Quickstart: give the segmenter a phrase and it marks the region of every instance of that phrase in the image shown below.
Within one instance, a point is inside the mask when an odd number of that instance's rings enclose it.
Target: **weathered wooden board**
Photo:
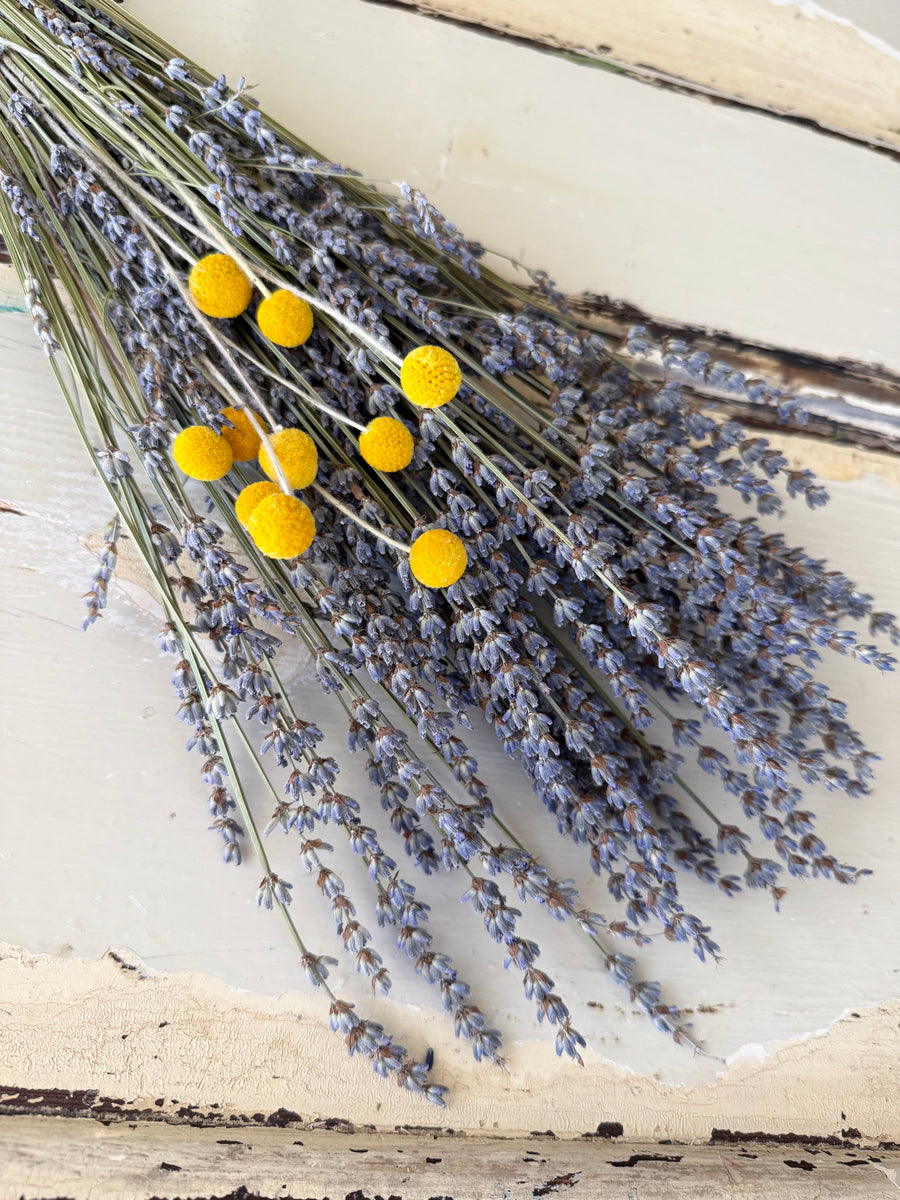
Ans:
[[[877,145],[900,146],[900,13],[893,0],[826,0],[825,4],[802,0],[630,0],[626,5],[617,0],[375,0],[400,5],[584,55],[598,63],[613,64],[641,79],[665,87],[677,86],[807,121]]]
[[[512,1141],[440,1134],[340,1132],[303,1128],[272,1129],[251,1124],[235,1129],[198,1129],[146,1123],[99,1126],[93,1121],[32,1117],[0,1119],[0,1195],[28,1200],[151,1200],[187,1197],[329,1200],[524,1200],[551,1195],[583,1200],[692,1200],[726,1197],[734,1200],[895,1200],[900,1153],[844,1146],[738,1143],[712,1146],[652,1145],[597,1138],[563,1141],[542,1134]]]

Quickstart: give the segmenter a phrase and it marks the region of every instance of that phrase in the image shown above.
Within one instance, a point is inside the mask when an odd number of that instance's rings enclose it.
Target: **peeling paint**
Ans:
[[[38,957],[6,944],[0,948],[0,1113],[44,1112],[126,1124],[130,1121],[178,1122],[216,1128],[328,1130],[356,1138],[374,1129],[452,1139],[480,1134],[525,1136],[531,1128],[544,1156],[554,1135],[609,1147],[621,1138],[657,1142],[773,1140],[806,1148],[880,1146],[900,1140],[900,1112],[883,1101],[893,1090],[900,1001],[886,1003],[844,1018],[820,1036],[767,1044],[765,1062],[744,1059],[730,1064],[712,1082],[688,1088],[663,1084],[647,1075],[623,1070],[594,1052],[585,1054],[585,1068],[561,1069],[551,1046],[534,1041],[510,1048],[507,1073],[500,1075],[459,1054],[451,1028],[439,1013],[422,1012],[417,1019],[418,1032],[439,1049],[443,1080],[452,1088],[450,1106],[440,1119],[401,1089],[387,1088],[328,1031],[323,1005],[296,992],[275,1000],[237,992],[199,974],[142,973],[110,955],[98,962]],[[603,1161],[627,1161],[628,1152]]]
[[[347,1096],[366,1119],[416,1120],[422,1110],[403,1095],[386,1100],[383,1086],[365,1076],[324,1028],[315,1000],[295,994],[274,1002],[246,992],[242,997],[203,975],[169,977],[120,960],[119,970],[109,975],[75,959],[62,964],[57,975],[43,959],[31,964],[15,992],[16,1015],[5,1025],[1,1058],[8,1078],[56,1080],[62,1089],[91,1083],[126,1088],[125,1096],[103,1103],[126,1105],[130,1094],[164,1118],[220,1113],[215,1105],[258,1103],[263,1125],[276,1113],[290,1126],[298,1105],[338,1113]],[[761,1128],[783,1128],[782,1137],[840,1129],[845,1110],[866,1139],[898,1137],[897,1114],[880,1111],[877,1086],[891,1087],[891,1035],[896,1039],[897,1006],[888,1004],[842,1019],[812,1036],[745,1045],[718,1080],[687,1089],[663,1085],[645,1073],[621,1070],[599,1052],[591,1056],[586,1072],[562,1075],[549,1047],[521,1040],[511,1057],[511,1076],[499,1078],[460,1060],[453,1038],[430,1027],[435,1015],[420,1007],[412,1025],[438,1045],[440,1061],[457,1083],[452,1120],[474,1130],[523,1121],[538,1127],[551,1124],[575,1137],[659,1136],[660,1130],[679,1138],[708,1136],[708,1113],[735,1126],[757,1119]],[[96,518],[81,520],[90,506],[79,491],[81,476],[72,476],[51,497],[42,525],[50,525],[54,504],[70,518],[73,504],[81,522],[55,522],[66,539],[60,581],[76,597],[73,627],[77,627],[77,595],[88,560],[75,543],[74,529],[97,529]],[[529,191],[526,184],[512,184],[513,170],[507,161],[497,181],[473,178],[473,185],[515,194]],[[315,1127],[358,1129],[357,1115],[313,1118]],[[197,961],[178,946],[166,945],[166,963]],[[605,1113],[622,1118],[599,1123],[594,1134],[582,1131],[596,1122],[599,1096]],[[333,1078],[335,1087],[319,1092],[316,1072]],[[604,185],[612,174],[617,155],[611,152],[604,166]],[[884,978],[865,984],[872,996],[891,982]],[[546,223],[529,219],[526,224],[546,235]],[[120,630],[125,621],[114,612],[107,623]],[[108,1043],[98,1044],[97,1030],[112,1030]],[[864,1054],[869,1068],[861,1079],[857,1065]],[[458,154],[459,146],[448,140],[445,154]],[[741,312],[745,315],[754,307],[748,297]],[[411,1015],[396,1004],[391,1014]],[[440,169],[452,181],[448,160]]]

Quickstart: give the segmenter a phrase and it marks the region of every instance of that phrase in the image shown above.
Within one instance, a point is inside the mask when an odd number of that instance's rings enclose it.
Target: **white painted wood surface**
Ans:
[[[549,1041],[524,1040],[510,1047],[508,1072],[477,1067],[448,1035],[445,1018],[426,1007],[412,1013],[395,1003],[378,1007],[376,1014],[415,1048],[434,1045],[436,1073],[453,1091],[447,1111],[438,1111],[375,1079],[366,1063],[348,1060],[343,1044],[326,1028],[323,1004],[296,990],[273,999],[255,992],[237,992],[206,973],[149,972],[122,950],[95,962],[32,954],[0,943],[3,1039],[0,1043],[0,1107],[15,1114],[50,1111],[108,1120],[155,1120],[229,1124],[279,1122],[287,1111],[304,1123],[327,1121],[391,1130],[409,1125],[433,1132],[448,1129],[499,1136],[526,1136],[537,1129],[573,1140],[616,1129],[633,1141],[707,1144],[716,1131],[798,1140],[843,1139],[872,1148],[897,1143],[896,1070],[900,1000],[850,1010],[828,1029],[803,1038],[771,1042],[735,1059],[708,1081],[688,1087],[630,1068],[623,1045],[587,1052],[583,1069],[557,1061]],[[53,1095],[87,1090],[94,1094],[80,1099]],[[797,973],[782,972],[783,983],[792,984]],[[620,1030],[624,1017],[610,1014]]]
[[[155,651],[156,613],[139,574],[124,553],[108,616],[88,634],[78,628],[96,540],[109,517],[25,318],[0,316],[1,496],[19,512],[0,512],[3,767],[0,926],[7,941],[52,958],[42,964],[16,954],[0,962],[0,1022],[17,1035],[0,1040],[2,1077],[42,1087],[94,1087],[152,1101],[157,1094],[296,1108],[323,1114],[340,1100],[373,1120],[422,1121],[422,1105],[374,1081],[322,1028],[323,1004],[301,989],[297,964],[275,918],[254,908],[255,868],[222,868],[195,762],[184,753],[165,661]],[[279,0],[263,10],[249,0],[131,1],[131,9],[206,64],[258,80],[260,102],[326,152],[383,178],[410,178],[486,244],[553,270],[566,288],[607,290],[665,316],[721,327],[761,341],[897,365],[899,169],[886,158],[770,119],[726,110],[355,0]],[[440,923],[440,940],[478,982],[478,1002],[498,1019],[511,1044],[511,1078],[476,1067],[434,1010],[431,992],[393,955],[398,1000],[368,1005],[415,1052],[431,1045],[459,1100],[446,1119],[457,1127],[521,1129],[522,1113],[557,1112],[559,1126],[582,1133],[608,1096],[628,1118],[630,1137],[664,1137],[674,1127],[702,1137],[712,1126],[838,1132],[845,1120],[871,1138],[900,1139],[898,1108],[890,1105],[899,1017],[888,1001],[898,994],[897,680],[831,660],[823,671],[883,759],[874,796],[855,804],[814,791],[824,835],[842,856],[877,872],[851,892],[823,882],[795,886],[780,917],[757,895],[727,905],[686,883],[690,905],[709,917],[727,958],[719,968],[703,967],[678,947],[656,944],[645,953],[646,971],[665,979],[673,1001],[694,1010],[695,1031],[730,1067],[681,1052],[649,1029],[598,970],[588,942],[536,915],[525,917],[591,1045],[585,1074],[557,1060],[471,913]],[[818,451],[804,440],[787,443],[797,460],[834,476],[832,507],[814,515],[793,506],[783,525],[791,538],[830,558],[889,607],[900,604],[900,537],[896,459]],[[475,738],[483,778],[512,802],[516,830],[542,844],[555,874],[575,876],[602,908],[605,894],[576,848],[566,848],[490,741]],[[178,973],[167,1014],[156,1021],[90,965],[112,946],[147,964],[156,990]],[[297,657],[291,679],[340,752],[343,728]],[[316,944],[330,950],[330,920],[311,884],[306,895]],[[203,998],[210,987],[235,1022],[223,1048]],[[343,789],[371,804],[362,766],[349,759]],[[452,904],[456,886],[440,880],[422,890],[435,907]],[[15,1013],[42,1011],[48,1023],[31,1041]],[[164,1021],[188,1023],[185,1046],[167,1049]],[[302,893],[287,843],[275,855]],[[338,984],[363,999],[362,984],[338,971]],[[363,890],[358,864],[340,862],[349,882]]]
[[[107,617],[88,633],[80,631],[82,594],[92,566],[89,549],[108,517],[26,319],[7,316],[0,346],[5,498],[21,513],[3,513],[0,585],[4,597],[2,727],[6,732],[0,925],[7,940],[55,957],[97,958],[112,945],[144,961],[151,970],[199,972],[266,997],[286,992],[287,1008],[322,1021],[325,1005],[303,992],[295,956],[277,919],[252,903],[258,876],[252,862],[238,870],[221,866],[195,762],[184,752],[165,662],[152,645],[159,618],[126,554]],[[844,1010],[859,1011],[897,994],[896,779],[900,763],[896,738],[897,679],[827,662],[824,672],[883,757],[876,794],[856,805],[814,790],[810,805],[820,813],[823,836],[848,860],[873,866],[876,874],[851,891],[820,882],[792,888],[781,917],[758,895],[726,905],[686,879],[688,907],[709,915],[727,958],[719,968],[703,967],[681,948],[658,942],[641,955],[645,971],[666,980],[673,1002],[697,1010],[693,1027],[714,1054],[769,1065],[765,1044],[826,1029]],[[590,1042],[589,1064],[612,1060],[648,1078],[680,1084],[711,1084],[722,1064],[690,1056],[654,1033],[600,971],[586,939],[538,914],[525,914],[524,929],[544,945],[545,960]],[[833,485],[833,506],[817,515],[791,511],[790,534],[841,564],[887,603],[897,602],[899,566],[896,486],[875,475]],[[476,983],[477,1001],[498,1019],[509,1040],[511,1064],[530,1079],[573,1087],[572,1066],[558,1065],[531,1012],[471,913],[437,922],[438,939]],[[389,951],[398,1000],[366,1004],[418,1054],[435,1045],[441,1072],[478,1097],[468,1121],[488,1120],[490,1088],[508,1089],[502,1075],[482,1093],[484,1076],[436,1013],[430,991]],[[602,884],[590,877],[581,851],[560,843],[548,814],[537,810],[515,771],[483,735],[472,740],[493,794],[510,797],[511,823],[528,844],[538,844],[554,874],[585,880],[590,903],[606,908]],[[65,1075],[77,1052],[83,1077],[68,1086],[111,1085],[96,1051],[97,1025],[79,1023],[73,995],[71,1038],[43,1038],[38,1086]],[[298,662],[292,678],[301,710],[314,714],[343,762],[342,787],[380,815],[359,762],[343,753],[343,722]],[[254,1061],[252,1020],[241,1046],[227,1048],[240,1070],[210,1083],[234,1098],[266,1083],[290,1107],[277,1077],[296,1079],[276,1058]],[[311,883],[297,877],[291,839],[272,846],[276,869],[293,879],[311,944],[328,952],[334,939],[329,915]],[[128,1085],[143,1095],[142,1072],[162,1049],[156,1037],[129,1043],[113,1019],[101,1037],[138,1066]],[[346,1062],[335,1078],[354,1082],[355,1102],[419,1107]],[[863,1123],[833,1092],[814,1107],[815,1121]],[[455,914],[456,880],[423,881],[423,898]],[[49,998],[18,981],[9,993],[0,962],[0,1009]],[[14,1040],[6,1072],[37,1067],[34,1050]],[[365,892],[359,866],[338,846],[337,861],[353,892]],[[336,985],[362,1003],[368,989],[341,964]],[[866,1081],[869,1091],[888,1061],[879,1057]],[[176,1060],[166,1059],[182,1089],[187,1082]]]

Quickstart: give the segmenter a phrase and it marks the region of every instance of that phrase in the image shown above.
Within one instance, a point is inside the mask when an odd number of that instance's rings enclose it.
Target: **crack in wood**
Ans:
[[[342,1118],[318,1118],[306,1121],[299,1113],[281,1107],[269,1113],[237,1114],[225,1115],[214,1105],[206,1109],[192,1105],[179,1105],[174,1111],[166,1106],[177,1105],[178,1100],[154,1099],[154,1109],[132,1106],[123,1098],[101,1097],[97,1089],[74,1090],[22,1088],[0,1084],[0,1115],[13,1116],[32,1114],[57,1117],[89,1118],[105,1123],[134,1121],[161,1122],[199,1127],[228,1127],[254,1125],[271,1128],[326,1129],[348,1134],[373,1130],[375,1126],[357,1125]]]
[[[681,339],[742,371],[748,379],[762,377],[799,398],[809,417],[805,423],[781,421],[772,406],[719,391],[698,381],[690,381],[686,389],[711,407],[736,417],[749,426],[847,442],[879,450],[900,453],[900,374],[882,365],[843,358],[832,359],[809,352],[749,341],[725,332],[657,318],[628,303],[597,293],[566,297],[573,314],[618,343],[633,325],[645,325],[658,345],[670,337]],[[652,359],[636,361],[636,366],[654,376],[663,377],[662,365]]]
[[[680,1163],[682,1160],[682,1155],[664,1155],[652,1154],[633,1154],[626,1160],[607,1160],[608,1165],[618,1168],[632,1168],[640,1163],[651,1162]]]
[[[710,1138],[709,1145],[736,1144],[746,1142],[765,1144],[794,1145],[820,1147],[859,1148],[859,1143],[831,1135],[802,1135],[789,1132],[778,1134],[760,1131],[748,1132],[724,1130],[713,1128]]]
[[[306,1119],[296,1111],[280,1108],[268,1113],[224,1113],[219,1105],[204,1108],[192,1105],[179,1105],[177,1099],[156,1098],[153,1108],[134,1107],[123,1098],[101,1096],[98,1089],[69,1090],[53,1088],[43,1089],[0,1084],[0,1116],[34,1116],[79,1118],[93,1120],[104,1125],[132,1123],[164,1123],[202,1129],[259,1127],[276,1130],[285,1129],[346,1135],[376,1134],[376,1126],[364,1123],[357,1124],[340,1117],[319,1117]],[[708,1144],[712,1146],[753,1144],[794,1145],[825,1152],[828,1147],[846,1150],[862,1150],[860,1131],[853,1126],[840,1130],[843,1136],[712,1129]],[[394,1125],[392,1133],[427,1140],[468,1138],[464,1131],[433,1126]],[[595,1131],[581,1134],[581,1141],[606,1140],[624,1137],[624,1128],[621,1122],[606,1121],[598,1124]],[[613,1167],[631,1167],[642,1161],[679,1162],[681,1155],[635,1154],[627,1160],[607,1160]],[[900,1143],[880,1140],[874,1147],[891,1153],[900,1150]],[[558,1140],[554,1130],[530,1132],[531,1139]],[[222,1145],[251,1145],[238,1139],[223,1138],[216,1142]],[[441,1157],[428,1157],[425,1161],[430,1164],[441,1163]],[[352,1153],[365,1154],[368,1150],[350,1147]],[[741,1149],[738,1153],[747,1158],[756,1157]],[[304,1143],[298,1140],[291,1144],[302,1147]],[[667,1141],[659,1145],[678,1144]]]
[[[552,1178],[542,1185],[534,1188],[532,1192],[533,1197],[542,1197],[559,1191],[564,1188],[571,1188],[575,1187],[581,1177],[581,1172],[569,1172]]]

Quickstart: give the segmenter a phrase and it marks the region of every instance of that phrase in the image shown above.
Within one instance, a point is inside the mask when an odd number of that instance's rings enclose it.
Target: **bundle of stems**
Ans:
[[[446,1090],[380,1026],[330,989],[331,958],[309,944],[290,906],[291,885],[270,867],[265,835],[294,830],[300,861],[330,904],[341,946],[377,993],[388,992],[392,975],[330,860],[321,826],[341,830],[370,875],[376,920],[431,985],[476,1057],[501,1064],[502,1041],[439,941],[407,870],[459,872],[464,893],[563,1053],[579,1060],[584,1041],[500,884],[580,928],[598,949],[597,961],[662,1031],[692,1041],[657,983],[645,981],[616,939],[641,945],[654,927],[706,958],[718,955],[708,927],[679,901],[678,871],[693,873],[730,897],[747,885],[783,897],[783,873],[855,881],[862,872],[838,862],[817,835],[800,786],[819,780],[854,799],[867,791],[874,757],[814,671],[823,650],[889,670],[894,660],[838,624],[868,616],[871,630],[897,639],[897,625],[848,579],[726,505],[731,491],[766,515],[781,508],[783,492],[819,506],[825,492],[763,440],[705,411],[702,387],[724,387],[798,417],[796,401],[673,338],[656,348],[640,327],[617,349],[575,319],[542,272],[524,289],[486,268],[482,254],[414,188],[387,189],[327,161],[260,112],[245,88],[207,75],[106,0],[44,4],[5,0],[0,11],[0,92],[11,119],[0,129],[0,226],[70,414],[114,508],[88,599],[87,626],[103,609],[121,535],[132,539],[166,610],[160,647],[174,655],[179,718],[189,726],[226,861],[239,864],[246,838],[263,872],[257,902],[281,912],[310,982],[330,996],[332,1027],[381,1074],[441,1105]],[[610,916],[595,911],[518,839],[482,780],[459,730],[482,718],[610,891]],[[357,801],[337,790],[339,766],[278,676],[281,639],[298,639],[313,657],[318,681],[346,712],[349,750],[365,754],[374,796]],[[315,534],[304,553],[273,552],[239,504],[262,472],[235,448],[242,435],[255,440],[277,498]],[[230,270],[228,287],[257,297],[232,316],[198,299],[192,272],[210,260]],[[452,399],[413,390],[404,373],[422,347],[460,374]],[[283,296],[312,316],[312,333],[300,343],[277,337],[255,305]],[[187,431],[227,454],[226,470],[181,474],[172,447]],[[360,447],[376,426],[413,442],[407,466],[382,470]],[[262,833],[236,766],[236,750],[251,750],[274,811]],[[296,484],[277,445],[286,429],[305,433],[315,476]],[[681,777],[682,756],[653,740],[656,724],[711,777],[703,796]],[[443,551],[417,570],[414,546],[434,530],[457,566],[444,575]],[[729,812],[734,808],[771,843],[775,858],[762,856]],[[641,360],[661,348],[666,378],[652,380]]]

